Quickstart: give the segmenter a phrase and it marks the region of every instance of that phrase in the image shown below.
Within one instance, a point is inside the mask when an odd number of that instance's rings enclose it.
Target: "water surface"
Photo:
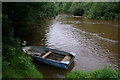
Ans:
[[[55,49],[64,50],[62,51],[72,52],[76,53],[75,59],[73,63],[70,66],[68,70],[65,70],[57,68],[41,63],[34,61],[38,70],[42,73],[45,78],[61,78],[63,77],[69,72],[76,69],[79,70],[85,70],[83,71],[94,70],[103,67],[107,65],[112,65],[114,69],[118,69],[118,61],[120,60],[118,56],[118,23],[115,21],[96,20],[91,20],[83,19],[82,17],[78,17],[69,15],[59,15],[54,19],[48,19],[47,21],[47,25],[43,26],[45,27],[36,28],[32,30],[31,35],[25,37],[26,42],[27,40],[27,45],[31,45],[47,47]]]

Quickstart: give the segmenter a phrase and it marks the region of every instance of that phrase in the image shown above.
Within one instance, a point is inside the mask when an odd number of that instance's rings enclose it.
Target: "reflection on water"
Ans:
[[[76,56],[74,61],[68,70],[65,70],[57,68],[44,64],[36,62],[35,63],[40,72],[47,78],[48,77],[56,78],[63,77],[69,72],[76,69],[85,71],[99,69],[97,68],[103,67],[110,64],[114,66],[112,67],[116,69],[118,68],[118,59],[119,61],[118,54],[118,23],[114,21],[93,20],[88,20],[84,19],[81,17],[77,17],[66,15],[59,15],[54,19],[48,20],[48,23],[46,27],[42,27],[33,31],[31,34],[33,36],[29,36],[31,35],[25,37],[25,41],[26,39],[28,43],[27,45],[34,45],[48,47],[65,51],[69,52],[73,52],[76,53]]]

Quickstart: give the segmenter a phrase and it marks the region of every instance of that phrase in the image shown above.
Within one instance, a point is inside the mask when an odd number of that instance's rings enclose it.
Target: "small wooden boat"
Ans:
[[[65,69],[69,69],[68,68],[73,61],[74,57],[75,57],[75,53],[68,52],[62,51],[56,49],[52,49],[38,46],[25,46],[27,47],[23,47],[22,50],[26,53],[31,56],[35,59],[41,62],[54,66]]]

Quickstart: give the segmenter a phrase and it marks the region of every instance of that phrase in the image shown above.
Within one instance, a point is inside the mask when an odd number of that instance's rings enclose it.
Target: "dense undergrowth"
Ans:
[[[2,51],[3,56],[2,57],[2,70],[3,68],[2,72],[3,78],[41,78],[43,77],[41,73],[38,71],[37,70],[31,61],[32,61],[31,56],[30,58],[27,54],[26,56],[25,53],[21,51],[20,44],[20,39],[17,39],[13,37],[13,35],[14,31],[12,26],[11,25],[11,21],[8,17],[7,15],[3,15],[3,32]]]
[[[2,5],[3,10],[2,15],[2,77],[5,78],[43,78],[43,75],[37,70],[35,66],[31,61],[32,61],[31,57],[30,57],[23,52],[22,51],[21,49],[22,45],[21,46],[22,40],[24,40],[21,36],[29,35],[30,31],[30,26],[35,22],[33,21],[39,20],[39,25],[37,26],[41,27],[45,22],[46,17],[55,17],[57,13],[55,6],[56,6],[55,3],[29,3],[29,2],[27,3],[23,2],[25,3],[20,2],[22,3],[12,2],[13,3],[4,2]]]
[[[95,79],[105,79],[110,80],[115,79],[116,80],[120,78],[120,76],[119,71],[117,71],[113,69],[109,66],[109,67],[100,68],[100,69],[92,71],[84,72],[85,71],[80,71],[76,70],[71,72],[66,75],[65,79],[72,79],[70,78],[77,79],[92,79],[90,80]]]

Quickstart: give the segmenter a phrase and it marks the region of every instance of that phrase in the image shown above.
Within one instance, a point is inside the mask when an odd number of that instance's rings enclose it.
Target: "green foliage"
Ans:
[[[72,4],[67,7],[68,10],[67,11],[72,14],[75,15],[80,16],[84,16],[86,18],[90,19],[94,19],[109,20],[120,20],[119,16],[120,14],[120,6],[118,2],[79,2],[75,3],[77,2],[74,2],[70,3],[63,3],[63,7],[62,7],[64,12],[66,12],[66,8],[65,10],[66,5],[64,4]]]
[[[117,8],[120,8],[120,5],[119,7],[118,3],[93,3],[89,11],[89,13],[87,17],[86,15],[87,18],[92,19],[97,19],[110,20],[114,20],[116,16],[116,13],[117,15],[119,11],[120,13],[120,10]]]
[[[2,60],[3,64],[2,65],[3,78],[42,78],[42,74],[38,71],[37,71],[35,67],[32,63],[31,60],[32,60],[31,57],[30,57],[26,55],[24,55],[26,54],[22,52],[20,46],[20,40],[13,37],[14,35],[14,29],[11,25],[12,21],[8,18],[8,16],[4,14],[2,17],[3,21],[3,36],[2,40],[3,38],[2,43],[2,54],[3,52]]]
[[[3,68],[2,74],[4,75],[1,77],[6,78],[22,78],[22,76],[21,76],[17,74],[16,75],[15,69],[13,69],[10,65],[9,67],[10,63],[4,60],[3,61],[2,63],[4,64],[2,64]]]
[[[16,67],[12,67],[15,65],[11,64],[9,64],[11,63],[4,60],[3,61],[3,66],[2,64],[3,68],[3,72],[2,70],[3,74],[2,72],[3,76],[3,78],[42,78],[43,77],[41,73],[37,71],[34,65],[30,62],[30,66],[25,67],[21,68],[20,65],[22,66],[23,64],[16,65]],[[14,64],[16,64],[15,62]]]
[[[90,72],[87,72],[87,73],[83,71],[79,71],[75,70],[76,71],[72,71],[72,72],[67,74],[66,77],[67,78],[91,78]]]
[[[118,72],[110,68],[102,68],[104,69],[95,70],[93,73],[94,77],[97,78],[118,78]]]
[[[66,13],[70,12],[68,11],[72,3],[73,2],[63,2],[62,4],[63,8],[62,6],[62,11],[64,11]]]
[[[66,79],[73,78],[78,78],[85,79],[89,78],[94,79],[103,78],[107,78],[107,80],[110,80],[112,78],[116,78],[117,80],[120,75],[117,73],[119,72],[113,69],[109,66],[109,67],[102,68],[94,71],[87,71],[89,72],[80,71],[76,70],[71,72],[66,75]]]
[[[21,37],[24,36],[29,35],[31,31],[31,27],[35,21],[38,21],[38,26],[42,27],[41,26],[46,23],[45,22],[46,17],[55,17],[58,13],[59,9],[58,4],[59,6],[59,3],[49,2],[50,3],[43,2],[38,3],[34,2],[35,3],[29,2],[23,2],[25,3],[19,2],[14,2],[10,3],[6,2],[2,4],[3,11],[2,18],[3,22],[2,20],[3,27],[1,28],[3,29],[2,36],[3,34],[2,43],[2,49],[3,57],[2,55],[3,67],[3,78],[42,78],[42,74],[38,71],[36,69],[34,65],[31,61],[32,61],[31,57],[30,57],[21,51],[21,49],[20,45],[21,41],[20,39],[24,39]]]
[[[74,1],[69,9],[69,12],[76,16],[82,16],[84,12],[82,7],[81,4],[82,3],[76,3]]]
[[[39,27],[43,26],[43,25],[45,22],[46,17],[55,17],[58,13],[57,14],[58,9],[56,8],[57,6],[55,3],[51,2],[48,3],[44,2],[40,3],[42,2],[37,3],[39,2],[36,3],[36,2],[31,3],[33,2],[27,2],[21,3],[23,2],[16,3],[18,2],[14,2],[10,3],[3,3],[3,13],[8,15],[9,16],[9,20],[10,19],[13,21],[12,26],[13,28],[14,26],[14,30],[15,36],[17,36],[21,39],[23,38],[20,36],[25,36],[30,34],[31,30],[30,32],[31,25],[37,20],[40,20],[38,24],[40,24],[37,26],[41,26]]]

